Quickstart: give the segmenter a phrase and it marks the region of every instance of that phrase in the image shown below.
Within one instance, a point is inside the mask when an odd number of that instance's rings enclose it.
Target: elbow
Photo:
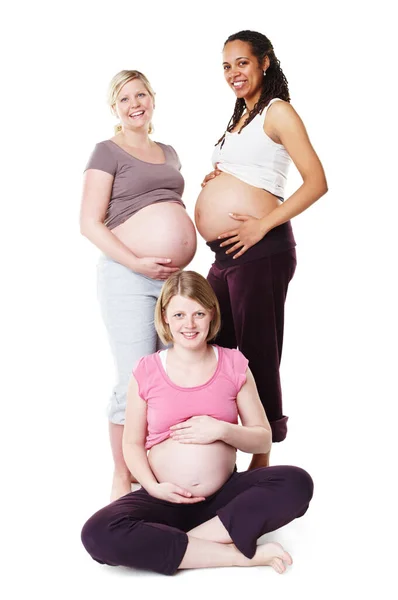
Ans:
[[[89,237],[89,233],[88,232],[89,228],[87,223],[86,221],[81,219],[80,222],[80,234],[85,237],[87,238]]]
[[[265,454],[266,454],[271,450],[272,442],[272,431],[269,429],[264,428],[264,429],[261,442],[261,448],[258,453]]]
[[[90,240],[92,240],[93,233],[100,222],[83,219],[80,219],[80,233],[85,237]]]

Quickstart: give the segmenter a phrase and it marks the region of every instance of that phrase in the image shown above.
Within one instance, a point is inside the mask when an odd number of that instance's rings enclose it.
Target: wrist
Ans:
[[[228,435],[230,428],[230,423],[224,421],[220,421],[220,429],[219,440],[225,442],[223,443],[228,443],[227,441]]]
[[[136,256],[132,254],[131,256],[131,260],[129,261],[129,265],[128,265],[131,270],[136,272],[139,273],[141,272],[140,265],[140,259]]]

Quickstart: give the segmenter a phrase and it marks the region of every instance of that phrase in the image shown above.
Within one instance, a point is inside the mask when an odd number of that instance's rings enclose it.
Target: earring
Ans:
[[[263,75],[265,78],[266,74],[266,70],[263,71]]]

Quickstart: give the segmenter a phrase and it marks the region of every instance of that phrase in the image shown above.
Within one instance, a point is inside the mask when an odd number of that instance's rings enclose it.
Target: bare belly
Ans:
[[[205,445],[193,444],[182,444],[169,438],[151,448],[147,457],[152,470],[159,483],[166,482],[173,483],[189,491],[195,496],[203,496],[207,497],[215,492],[227,481],[234,469],[236,458],[236,449],[220,441]]]
[[[247,214],[259,218],[263,217],[279,205],[280,201],[277,197],[262,189],[254,187],[229,174],[222,173],[208,182],[199,195],[195,207],[195,222],[200,235],[207,241],[214,241],[220,234],[239,227],[240,223],[228,216],[228,213]]]
[[[175,202],[163,202],[150,205],[140,210],[126,221],[111,231],[139,258],[147,257],[168,258],[173,259],[169,266],[176,266],[183,268],[190,263],[196,252],[196,233],[194,225],[186,211],[181,205]]]

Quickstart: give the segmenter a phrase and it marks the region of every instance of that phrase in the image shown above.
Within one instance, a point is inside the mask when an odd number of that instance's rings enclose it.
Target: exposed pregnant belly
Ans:
[[[149,463],[153,472],[159,483],[166,482],[174,483],[189,491],[195,496],[209,496],[219,489],[227,480],[233,472],[236,459],[236,449],[220,441],[205,445],[193,444],[182,444],[170,438],[152,447],[148,455]]]
[[[190,263],[195,254],[196,248],[196,233],[194,225],[186,211],[181,205],[175,202],[163,202],[150,205],[140,210],[120,225],[113,229],[112,233],[118,237],[138,258],[148,257],[167,258],[172,259],[172,263],[168,265],[183,268]]]
[[[199,195],[195,207],[195,218],[196,226],[201,236],[207,241],[214,241],[220,234],[235,228],[239,228],[240,223],[228,216],[228,213],[247,214],[260,218],[269,213],[281,203],[278,198],[266,191],[252,186],[229,174],[222,173],[208,182]]]

